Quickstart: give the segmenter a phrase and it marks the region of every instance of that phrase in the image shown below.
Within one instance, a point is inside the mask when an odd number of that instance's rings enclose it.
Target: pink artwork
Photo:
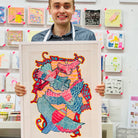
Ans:
[[[8,8],[8,23],[11,24],[25,24],[24,13],[24,8],[15,7],[12,7]]]
[[[44,19],[45,15],[44,12],[44,8],[28,8],[28,24],[44,24]]]

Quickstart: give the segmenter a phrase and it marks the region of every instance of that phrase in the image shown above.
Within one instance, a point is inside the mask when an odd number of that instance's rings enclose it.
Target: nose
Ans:
[[[63,13],[65,12],[65,9],[62,5],[60,8],[60,12]]]

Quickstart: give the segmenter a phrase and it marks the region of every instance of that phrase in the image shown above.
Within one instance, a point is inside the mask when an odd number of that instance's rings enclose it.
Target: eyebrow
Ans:
[[[60,2],[56,2],[53,4],[60,4]],[[63,3],[66,4],[71,4],[69,2],[65,2],[67,3]]]

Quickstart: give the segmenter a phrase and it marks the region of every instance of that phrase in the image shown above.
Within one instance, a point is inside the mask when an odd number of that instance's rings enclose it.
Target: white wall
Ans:
[[[103,18],[104,20],[104,9],[106,8],[117,9],[121,9],[123,14],[122,16],[123,18],[123,27],[116,30],[123,30],[125,33],[125,47],[124,51],[119,52],[117,51],[109,50],[105,49],[101,52],[106,53],[121,53],[123,57],[123,71],[121,75],[117,73],[117,75],[122,77],[124,81],[124,94],[121,96],[105,96],[105,98],[114,99],[120,99],[122,102],[121,111],[122,115],[121,122],[124,126],[127,126],[127,117],[128,105],[128,101],[129,95],[133,94],[138,95],[138,77],[137,79],[138,73],[138,61],[137,63],[138,57],[138,53],[137,55],[138,49],[138,45],[137,41],[138,37],[138,3],[136,4],[129,3],[125,4],[126,3],[120,3],[119,0],[97,0],[97,2],[95,3],[76,3],[76,8],[84,10],[84,8],[91,9],[101,9],[102,15],[102,26],[98,28],[91,27],[90,29],[106,30],[106,29],[110,30],[114,30],[117,28],[105,28]],[[25,0],[0,0],[0,5],[8,7],[8,5],[14,6],[25,7],[27,11],[27,7],[31,6],[32,7],[43,7],[47,8],[47,2],[28,2]],[[14,25],[10,25],[6,24],[7,25],[0,25],[0,28],[9,27],[24,27],[25,30],[29,28],[36,28],[37,26],[29,26],[26,24],[23,26]],[[43,26],[39,26],[37,27],[43,29],[48,27],[45,25]],[[108,74],[111,75],[115,75],[113,74]]]

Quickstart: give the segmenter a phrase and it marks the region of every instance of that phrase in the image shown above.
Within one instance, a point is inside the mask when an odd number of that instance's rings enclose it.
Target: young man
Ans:
[[[75,10],[74,0],[49,0],[49,7],[48,5],[49,13],[51,14],[54,21],[54,25],[49,29],[39,33],[34,36],[33,36],[32,40],[33,42],[36,41],[71,41],[92,40],[96,40],[93,32],[87,29],[75,26],[72,25],[70,21]],[[15,91],[18,96],[23,96],[26,92],[25,86],[21,85],[19,84],[21,83],[17,83],[15,87]],[[102,83],[95,88],[96,92],[97,92],[102,96],[104,96],[105,85]]]

